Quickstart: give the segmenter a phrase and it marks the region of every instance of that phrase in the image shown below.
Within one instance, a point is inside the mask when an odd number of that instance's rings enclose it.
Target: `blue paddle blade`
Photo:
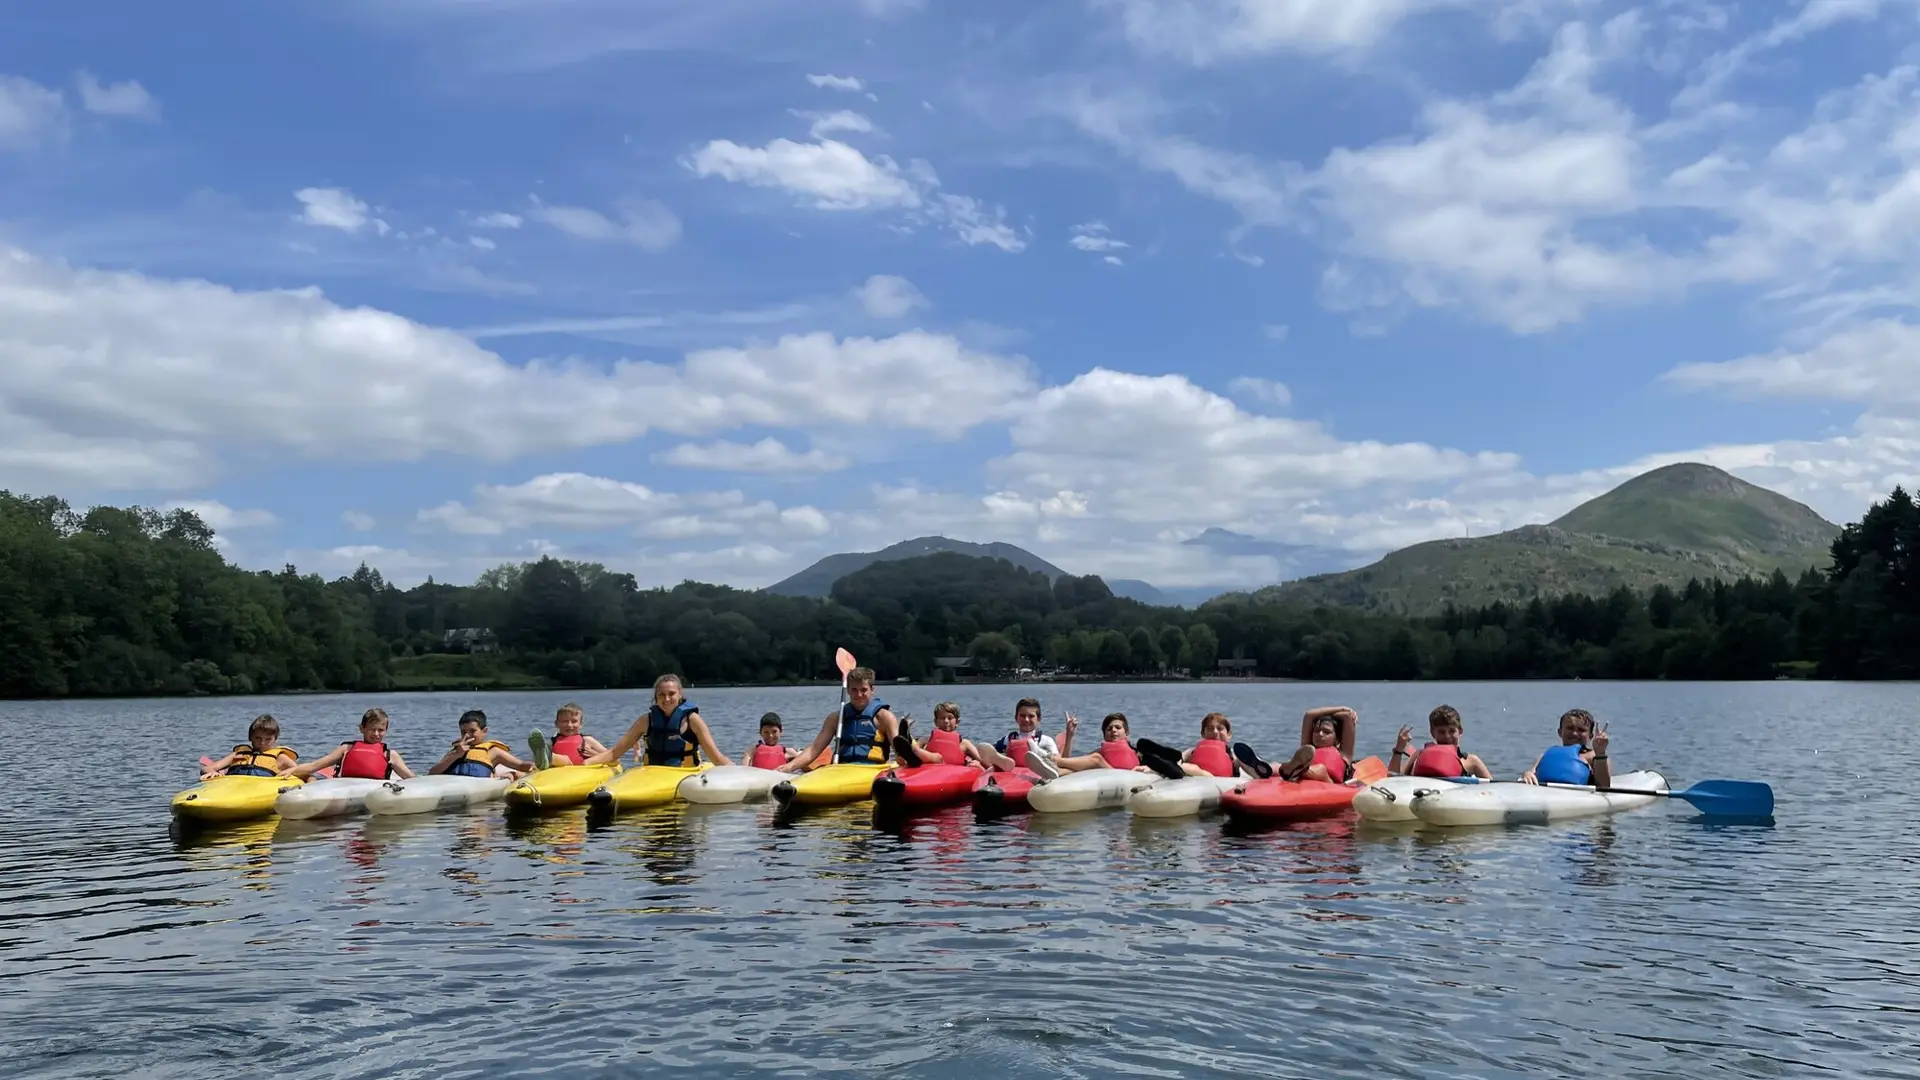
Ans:
[[[1685,790],[1672,793],[1672,797],[1685,800],[1706,814],[1715,816],[1757,818],[1772,817],[1774,802],[1772,789],[1766,783],[1731,780],[1709,780],[1697,783]]]

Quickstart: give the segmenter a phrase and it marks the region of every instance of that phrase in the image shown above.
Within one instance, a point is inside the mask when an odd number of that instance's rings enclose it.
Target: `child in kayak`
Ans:
[[[286,775],[293,770],[297,761],[297,753],[292,749],[278,744],[279,728],[277,720],[269,714],[262,714],[254,719],[248,728],[248,743],[236,745],[230,753],[217,761],[204,765],[200,778],[204,781],[220,775],[269,777]]]
[[[901,733],[894,738],[893,745],[896,755],[905,765],[942,764],[964,765],[970,762],[978,763],[979,753],[971,741],[961,738],[958,732],[960,721],[960,707],[956,702],[942,701],[934,707],[934,729],[924,741],[918,742],[912,739],[909,720],[902,718]]]
[[[1084,755],[1072,756],[1071,747],[1078,724],[1077,718],[1069,711],[1065,718],[1062,735],[1058,743],[1058,756],[1028,752],[1028,767],[1035,772],[1050,779],[1061,773],[1097,769],[1111,769],[1148,772],[1155,771],[1144,765],[1135,747],[1129,742],[1130,726],[1125,714],[1117,712],[1106,714],[1101,723],[1102,741],[1097,750]]]
[[[796,752],[782,745],[783,729],[782,717],[776,712],[766,712],[759,720],[760,739],[743,757],[750,766],[764,769],[777,770],[791,760]]]
[[[589,765],[614,764],[628,751],[645,745],[641,756],[643,765],[660,765],[672,767],[691,767],[700,763],[702,752],[715,765],[731,765],[731,760],[718,749],[696,705],[685,698],[682,681],[677,674],[665,674],[656,679],[653,688],[653,701],[646,713],[636,719],[614,745],[588,756],[583,763]]]
[[[518,779],[533,770],[533,763],[521,760],[512,754],[504,743],[489,739],[487,735],[487,718],[483,711],[475,709],[463,713],[459,721],[460,736],[452,743],[448,752],[429,770],[430,774],[441,774],[482,778],[499,778]]]
[[[1556,783],[1600,787],[1610,787],[1611,775],[1608,753],[1609,737],[1604,727],[1598,727],[1588,710],[1574,708],[1561,715],[1559,727],[1561,744],[1544,751],[1534,767],[1520,776],[1520,782],[1531,784]]]
[[[1028,765],[1029,748],[1037,748],[1049,760],[1058,757],[1058,747],[1054,740],[1040,730],[1041,709],[1037,699],[1023,698],[1016,703],[1014,729],[990,746],[975,743],[976,751],[982,762],[992,768],[1009,772]]]
[[[1233,746],[1235,755],[1255,776],[1264,777],[1277,773],[1284,781],[1313,780],[1324,782],[1342,783],[1352,778],[1352,758],[1357,731],[1357,712],[1345,706],[1329,706],[1308,710],[1303,716],[1300,748],[1287,761],[1276,768],[1261,760],[1244,743]]]
[[[1252,767],[1236,760],[1236,747],[1231,743],[1231,722],[1223,713],[1210,712],[1201,720],[1201,740],[1184,753],[1146,738],[1137,741],[1139,754],[1147,769],[1175,779],[1185,776],[1207,776],[1230,777],[1243,774],[1253,776]],[[1246,748],[1245,753],[1252,754],[1251,748]]]
[[[898,719],[885,702],[874,695],[875,673],[871,667],[855,667],[847,673],[847,700],[839,710],[826,716],[820,730],[809,745],[777,771],[792,773],[804,773],[832,741],[839,741],[835,759],[839,763],[882,764],[886,762],[895,737],[899,732]]]
[[[390,725],[389,716],[378,707],[365,710],[359,724],[360,738],[340,745],[323,757],[295,767],[291,775],[304,778],[330,766],[337,766],[336,777],[382,780],[392,778],[411,779],[414,775],[399,753],[389,748],[384,741]]]
[[[557,710],[555,720],[555,734],[549,741],[537,730],[530,735],[529,740],[536,768],[550,768],[556,760],[562,765],[581,765],[591,755],[603,752],[607,749],[597,739],[582,733],[583,711],[577,704],[570,702],[563,705]]]
[[[1399,731],[1389,764],[1391,774],[1441,778],[1472,776],[1491,781],[1492,777],[1486,765],[1475,755],[1464,752],[1459,745],[1465,727],[1460,714],[1453,706],[1442,704],[1431,711],[1429,717],[1430,741],[1416,753],[1409,752],[1413,729],[1404,725]]]

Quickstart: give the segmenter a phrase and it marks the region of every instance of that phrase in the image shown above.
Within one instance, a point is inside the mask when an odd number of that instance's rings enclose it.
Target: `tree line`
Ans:
[[[393,689],[397,674],[470,642],[452,630],[485,630],[498,652],[487,661],[563,687],[642,687],[671,670],[696,685],[835,679],[833,649],[844,645],[886,677],[934,680],[967,675],[1001,676],[1023,667],[1086,677],[1188,677],[1215,674],[1224,659],[1254,675],[1318,680],[1568,678],[1764,679],[1785,675],[1859,679],[1920,678],[1920,508],[1899,487],[1833,541],[1829,566],[1790,580],[1786,575],[1492,605],[1419,619],[1253,602],[1241,593],[1190,610],[1155,607],[1115,596],[1099,576],[1048,578],[1001,561],[946,553],[873,565],[840,579],[828,599],[793,598],[694,582],[650,590],[601,565],[549,558],[493,568],[469,586],[428,581],[403,591],[368,566],[331,581],[295,570],[247,571],[225,562],[211,529],[191,511],[100,507],[77,513],[61,499],[0,493],[0,697],[38,697]]]

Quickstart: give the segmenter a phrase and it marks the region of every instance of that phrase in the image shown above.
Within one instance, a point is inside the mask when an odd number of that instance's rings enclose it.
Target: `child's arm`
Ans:
[[[1590,781],[1597,788],[1611,787],[1611,768],[1608,756],[1609,736],[1603,726],[1593,735],[1591,756],[1588,761],[1590,772]]]
[[[1300,745],[1312,745],[1312,730],[1315,723],[1323,717],[1334,715],[1348,710],[1343,706],[1325,706],[1308,710],[1303,716],[1301,730]]]
[[[1535,765],[1524,772],[1518,778],[1520,782],[1530,784],[1536,784],[1539,782],[1537,778],[1537,769],[1539,764],[1544,761],[1544,753],[1538,760],[1537,758]]]
[[[1481,759],[1476,755],[1469,754],[1463,762],[1463,771],[1470,775],[1486,780],[1492,780],[1491,772]]]
[[[412,779],[415,775],[411,769],[406,764],[399,751],[389,751],[389,758],[390,766],[394,775],[402,779]]]
[[[793,772],[803,772],[826,747],[832,738],[835,723],[840,718],[837,710],[826,716],[819,731],[807,748],[793,757],[780,771]]]
[[[607,747],[591,736],[583,736],[582,741],[583,760],[589,755],[607,753]]]
[[[221,774],[224,770],[234,764],[236,757],[232,752],[218,760],[208,765],[203,765],[201,779],[205,780]]]
[[[281,776],[285,776],[291,773],[298,764],[297,755],[289,750],[277,755],[276,773]]]
[[[349,747],[345,745],[341,745],[322,757],[306,763],[294,766],[290,771],[292,775],[304,779],[324,768],[337,765],[343,758]]]
[[[533,763],[522,760],[503,747],[495,747],[492,752],[491,759],[494,764],[504,764],[511,768],[521,772],[530,772],[533,768]]]

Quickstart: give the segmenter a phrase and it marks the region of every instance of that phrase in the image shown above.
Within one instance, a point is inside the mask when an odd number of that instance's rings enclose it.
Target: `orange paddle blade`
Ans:
[[[1354,763],[1353,780],[1358,783],[1371,785],[1385,779],[1389,774],[1387,767],[1377,756],[1370,756]]]
[[[844,678],[857,664],[853,655],[843,647],[836,650],[836,665]]]

